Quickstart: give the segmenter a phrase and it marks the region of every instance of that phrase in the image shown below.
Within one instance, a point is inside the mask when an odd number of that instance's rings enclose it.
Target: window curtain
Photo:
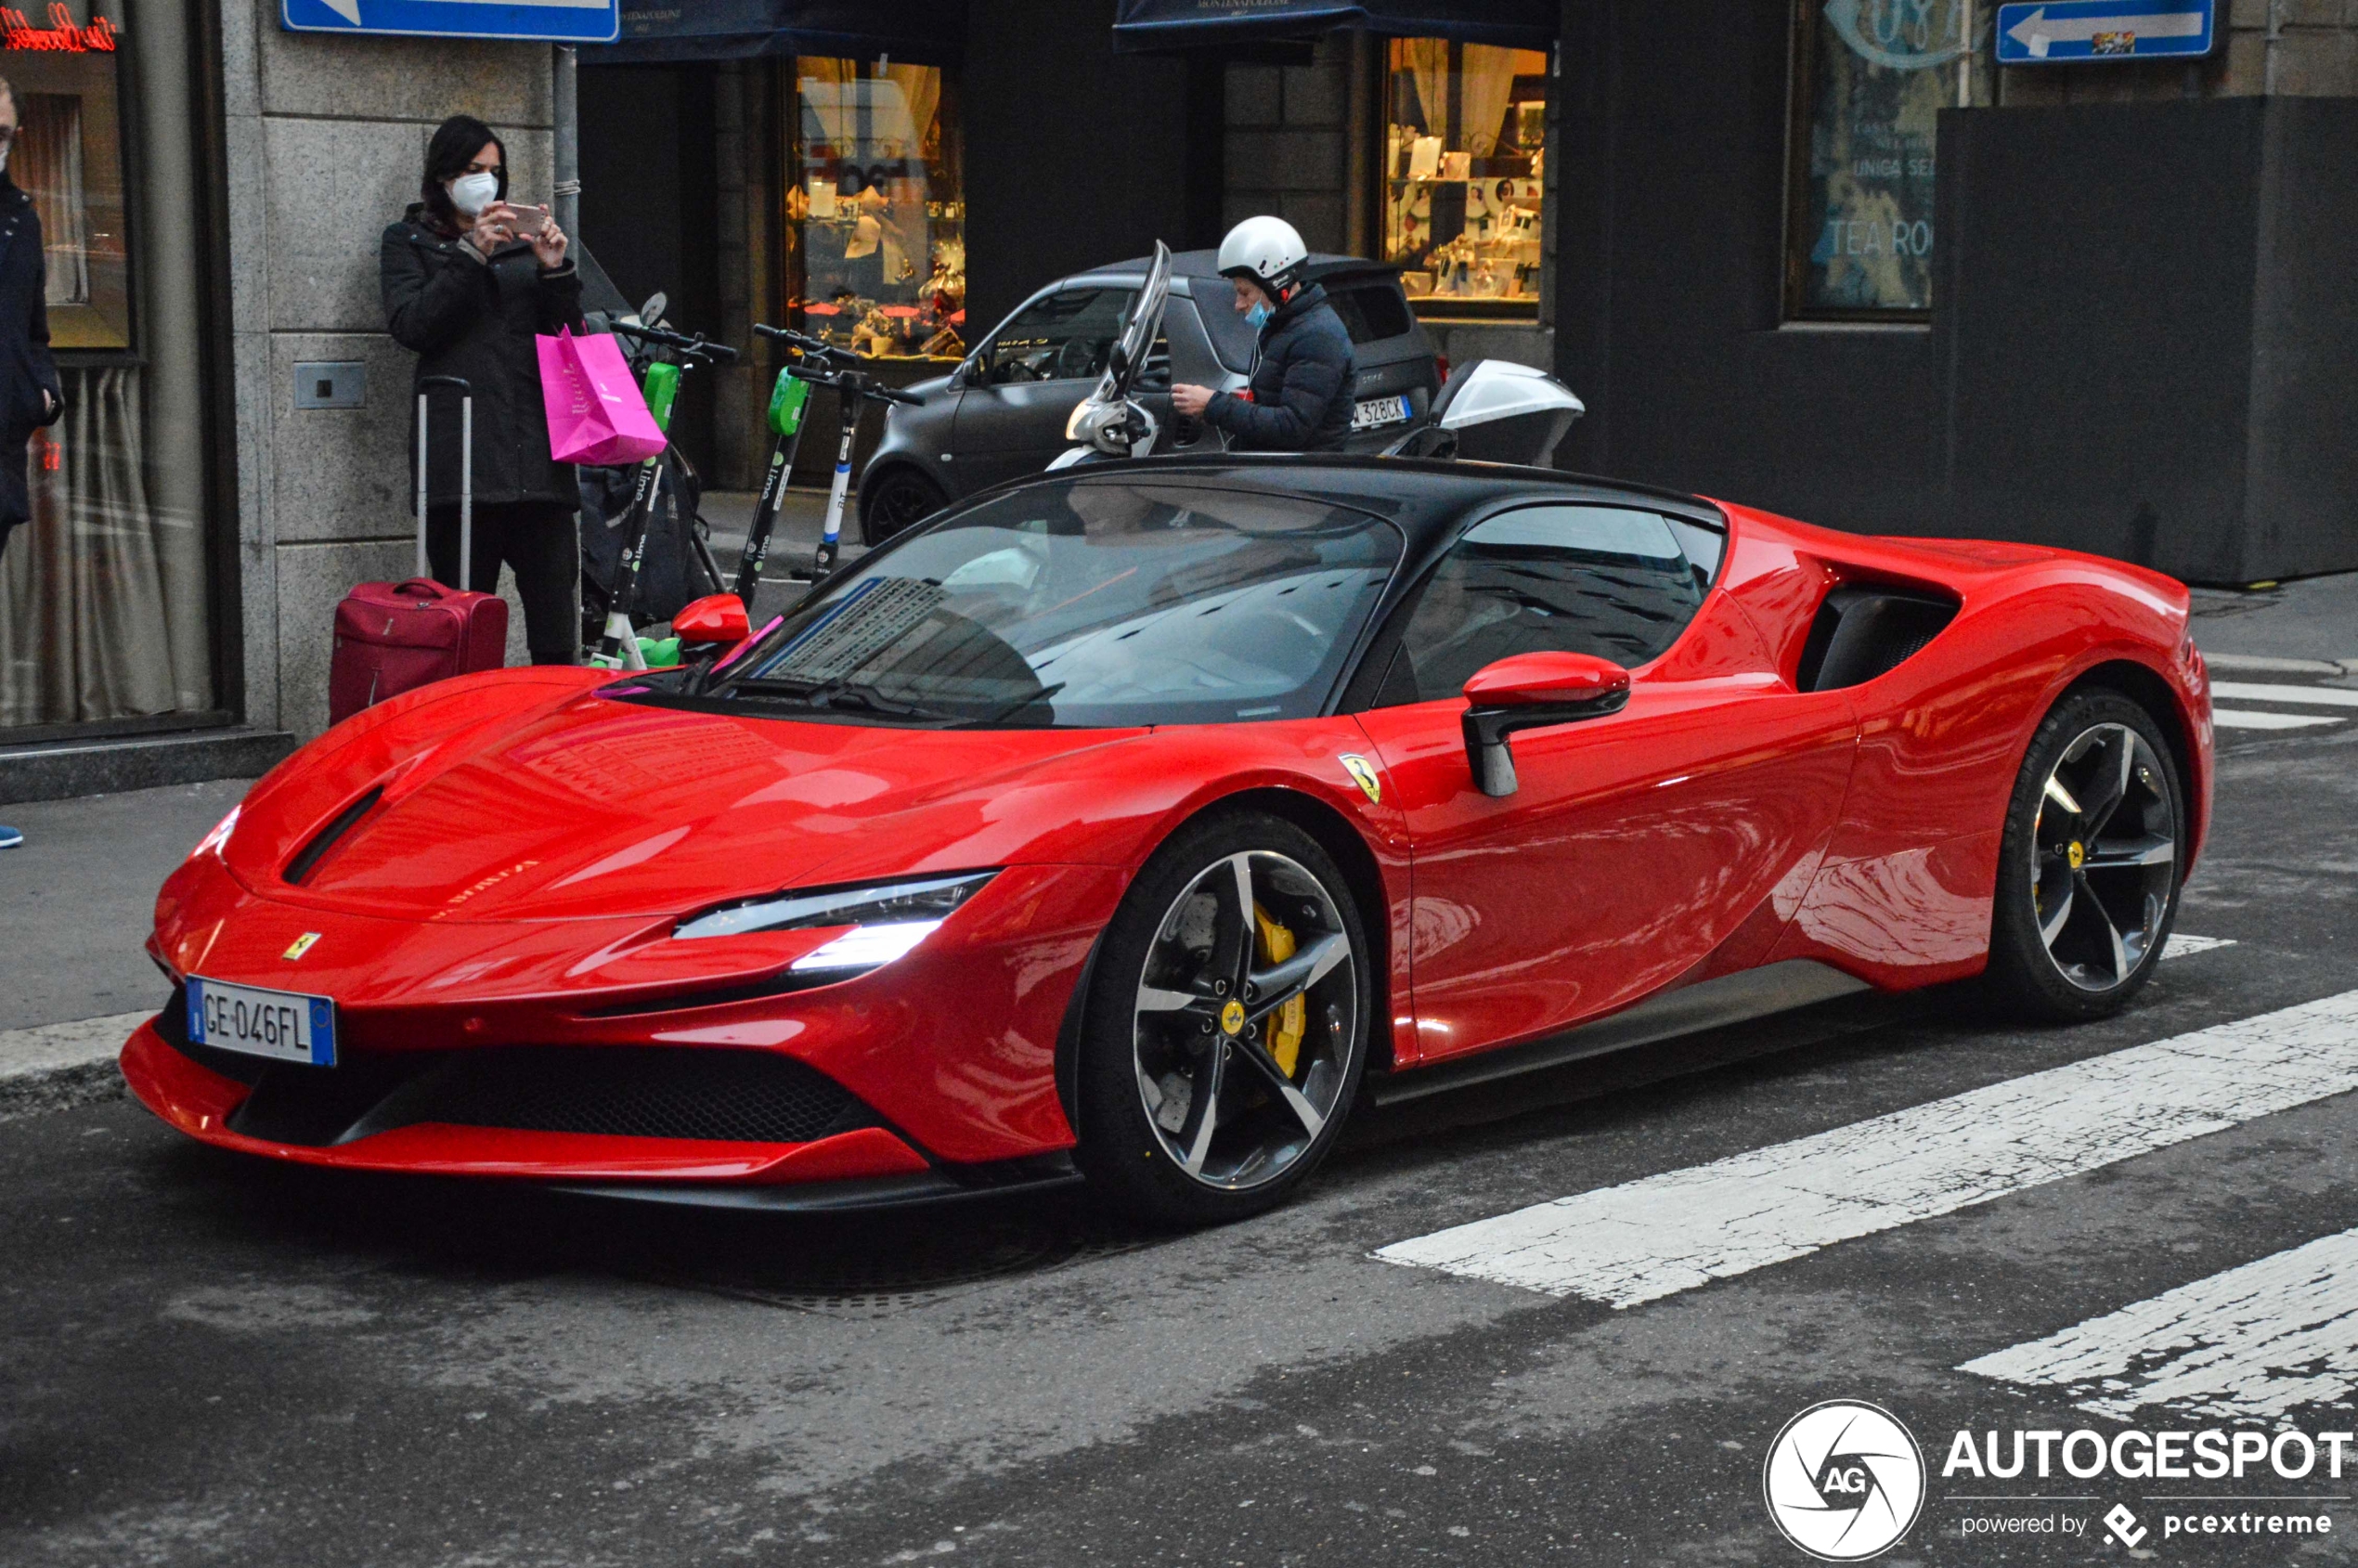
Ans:
[[[1448,42],[1441,39],[1416,38],[1394,40],[1395,69],[1407,71],[1413,79],[1426,133],[1434,136],[1445,134],[1447,116],[1446,95],[1449,84]]]
[[[32,200],[44,233],[46,271],[45,301],[51,305],[85,303],[91,298],[86,198],[84,181],[81,98],[68,95],[25,93],[20,105],[21,129],[12,149],[11,175]]]
[[[0,727],[123,719],[177,711],[203,711],[214,706],[207,645],[207,581],[201,519],[196,514],[151,505],[145,472],[142,371],[136,367],[62,369],[69,410],[58,423],[36,434],[29,451],[32,518],[11,532],[0,558]]]
[[[1463,47],[1462,71],[1460,76],[1462,147],[1476,158],[1494,155],[1512,94],[1518,50],[1471,43]]]

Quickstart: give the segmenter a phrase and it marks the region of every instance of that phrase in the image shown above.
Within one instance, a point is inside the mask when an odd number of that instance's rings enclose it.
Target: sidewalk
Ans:
[[[164,985],[143,950],[157,887],[191,847],[242,795],[249,781],[224,782],[1,808],[0,818],[26,831],[26,846],[0,853],[0,903],[9,922],[0,941],[0,1120],[121,1094],[111,1060],[131,1028],[162,1004]],[[2196,590],[2196,636],[2209,661],[2221,673],[2272,671],[2358,680],[2358,573],[2257,591]],[[805,499],[788,538],[816,542],[816,512]],[[748,514],[752,498],[731,498],[706,508],[718,535],[738,501]]]

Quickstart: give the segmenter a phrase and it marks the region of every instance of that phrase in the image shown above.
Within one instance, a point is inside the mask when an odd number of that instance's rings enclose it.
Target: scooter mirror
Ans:
[[[668,303],[666,292],[658,291],[648,297],[639,309],[638,317],[641,324],[651,328],[659,326]]]
[[[684,607],[672,619],[672,631],[683,646],[718,644],[732,645],[741,642],[751,633],[746,605],[732,593],[720,593],[700,599]]]

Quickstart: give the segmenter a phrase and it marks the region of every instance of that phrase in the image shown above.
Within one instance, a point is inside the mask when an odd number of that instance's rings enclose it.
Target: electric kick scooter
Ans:
[[[621,559],[604,628],[589,664],[608,668],[641,670],[649,667],[646,652],[632,622],[648,530],[660,486],[667,449],[642,460],[626,520]],[[730,346],[659,329],[615,323],[613,330],[678,353],[679,363],[657,360],[649,364],[642,379],[642,392],[658,429],[667,432],[680,381],[689,367],[737,359],[736,351]]]
[[[779,341],[801,357],[782,369],[771,403],[771,421],[777,441],[740,564],[736,590],[749,616],[786,481],[799,442],[809,387],[826,387],[836,392],[839,403],[839,443],[823,532],[810,574],[811,580],[825,577],[837,563],[840,529],[851,475],[852,452],[860,422],[869,401],[923,406],[924,398],[878,384],[875,377],[860,369],[862,359],[818,338],[786,329],[756,323],[755,331]]]

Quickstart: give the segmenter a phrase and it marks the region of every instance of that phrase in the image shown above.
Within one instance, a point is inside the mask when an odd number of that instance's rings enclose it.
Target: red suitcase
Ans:
[[[363,583],[351,591],[337,606],[329,693],[330,723],[337,723],[374,704],[438,680],[503,666],[509,620],[507,603],[493,593],[466,591],[472,558],[472,396],[468,383],[460,378],[432,377],[422,381],[419,396],[418,576],[402,583]],[[427,577],[426,536],[427,395],[436,385],[453,388],[461,395],[460,589],[447,589]]]

